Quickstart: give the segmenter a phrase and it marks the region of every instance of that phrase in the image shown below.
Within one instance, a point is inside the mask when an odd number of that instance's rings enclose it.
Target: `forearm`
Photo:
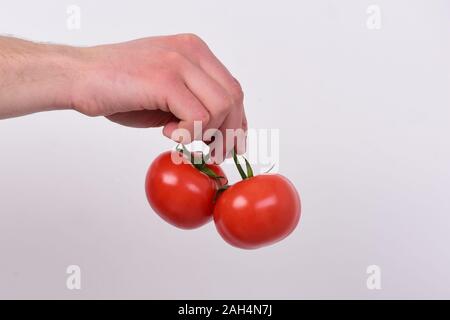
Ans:
[[[9,37],[0,37],[0,119],[18,116],[41,111],[60,109],[66,109],[71,107],[71,86],[76,76],[74,63],[77,52],[74,48],[63,46],[44,44],[40,44]]]

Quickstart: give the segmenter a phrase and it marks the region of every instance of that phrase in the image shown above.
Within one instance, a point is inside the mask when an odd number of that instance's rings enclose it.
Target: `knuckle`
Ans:
[[[73,109],[87,116],[92,117],[96,117],[101,115],[100,108],[95,104],[91,102],[82,100],[82,101],[79,100],[73,103]]]
[[[243,120],[242,127],[244,131],[247,131],[248,129],[248,124],[247,120]]]
[[[185,43],[191,45],[199,45],[203,43],[203,41],[198,35],[191,33],[185,33],[177,35],[177,40],[183,43]]]
[[[178,83],[179,79],[179,75],[177,73],[170,69],[164,69],[159,72],[159,76],[157,77],[161,80],[161,84],[162,83],[169,86],[174,84]]]
[[[210,116],[208,112],[204,111],[202,112],[200,112],[199,115],[198,115],[196,120],[200,121],[204,124],[208,123],[210,120]]]
[[[242,87],[238,81],[236,79],[231,86],[231,95],[233,100],[233,104],[238,105],[238,106],[242,104],[244,99],[244,93]]]
[[[99,116],[99,114],[93,110],[89,109],[82,109],[80,112],[85,115],[89,117],[95,117]]]
[[[184,62],[184,57],[179,52],[171,50],[169,50],[165,52],[164,57],[166,61],[172,65],[178,65]]]
[[[233,107],[233,99],[231,96],[227,96],[222,99],[222,103],[216,105],[215,115],[221,117],[221,116],[225,116],[230,112]]]

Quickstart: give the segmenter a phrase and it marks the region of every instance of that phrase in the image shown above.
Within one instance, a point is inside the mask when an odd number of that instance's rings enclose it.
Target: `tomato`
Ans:
[[[145,187],[147,198],[150,205],[157,214],[169,223],[179,228],[186,229],[191,229],[199,227],[203,225],[212,219],[214,204],[216,193],[221,184],[227,183],[210,177],[199,170],[189,163],[183,163],[177,164],[172,161],[172,152],[168,151],[161,154],[154,160],[149,168],[146,176]],[[224,173],[218,165],[205,165],[219,176],[225,177]]]
[[[254,249],[272,244],[288,236],[296,227],[300,218],[301,205],[298,193],[292,183],[286,178],[277,174],[263,174],[243,180],[235,184],[222,193],[218,199],[214,211],[214,222],[219,233],[230,245],[245,249]]]

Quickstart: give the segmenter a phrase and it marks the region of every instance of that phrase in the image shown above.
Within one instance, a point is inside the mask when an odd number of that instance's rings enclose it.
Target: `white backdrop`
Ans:
[[[289,298],[450,298],[450,165],[450,2],[445,0],[311,1],[176,1],[0,0],[0,32],[35,40],[80,45],[116,42],[146,36],[186,32],[196,33],[204,39],[241,82],[245,90],[247,114],[251,128],[280,128],[280,172],[290,178],[301,192],[303,211],[299,229],[282,243],[256,251],[242,251],[228,246],[217,234],[212,224],[195,231],[182,231],[169,226],[153,213],[146,201],[143,186],[147,166],[159,153],[173,146],[157,129],[144,130],[121,127],[102,118],[88,118],[71,111],[53,112],[0,121],[0,298]],[[79,264],[82,272],[82,290],[68,290],[66,286],[66,267]],[[381,270],[381,290],[368,290],[366,267],[377,264]],[[75,4],[81,9],[81,30],[67,29],[67,6]],[[369,5],[376,5],[381,13],[380,30],[367,27]],[[235,169],[230,165],[224,168],[235,179]]]

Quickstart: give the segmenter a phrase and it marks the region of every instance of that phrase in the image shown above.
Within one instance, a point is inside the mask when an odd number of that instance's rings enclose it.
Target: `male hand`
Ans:
[[[217,129],[221,131],[225,140],[226,129],[238,129],[247,130],[247,123],[243,106],[243,93],[240,85],[200,38],[191,34],[151,37],[117,44],[105,45],[83,48],[64,46],[42,45],[16,39],[4,37],[0,39],[0,50],[9,53],[0,57],[0,71],[10,74],[0,84],[0,118],[47,110],[72,108],[88,116],[105,116],[112,121],[123,125],[135,127],[163,127],[163,134],[171,139],[175,129],[186,129],[192,139],[203,139],[194,135],[194,121],[200,121],[203,129]],[[244,153],[245,141],[237,141],[237,153]],[[229,153],[234,146],[228,143],[225,147],[225,154]],[[242,135],[237,135],[237,139],[246,140]],[[191,142],[185,136],[183,142]],[[21,75],[15,78],[13,73]],[[20,81],[29,79],[34,81]]]

